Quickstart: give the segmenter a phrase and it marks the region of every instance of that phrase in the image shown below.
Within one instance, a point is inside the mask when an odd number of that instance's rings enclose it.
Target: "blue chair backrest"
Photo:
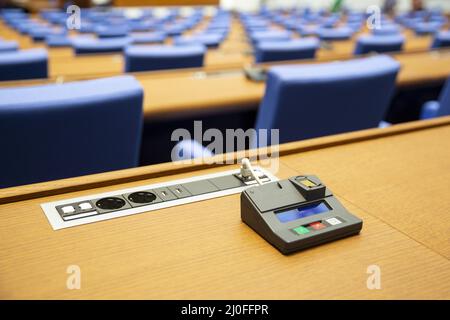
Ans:
[[[440,95],[439,103],[440,105],[439,109],[436,115],[439,116],[445,116],[450,115],[450,79],[449,77]]]
[[[19,47],[17,42],[15,41],[4,41],[0,39],[0,53],[4,52],[13,51],[17,51]]]
[[[396,35],[401,34],[401,30],[400,26],[393,24],[385,24],[387,25],[382,25],[378,28],[376,28],[372,29],[372,33],[375,35],[381,35],[379,36],[390,35]]]
[[[287,41],[291,39],[292,32],[288,31],[256,31],[258,32],[253,32],[249,35],[252,43],[254,45],[261,41]]]
[[[432,45],[432,49],[440,48],[445,47],[450,47],[450,31],[441,31],[443,32],[436,33]]]
[[[111,78],[55,85],[56,84],[30,87],[17,87],[0,89],[0,148],[2,152],[0,159],[0,188],[96,173],[133,167],[137,165],[141,138],[143,91],[139,83],[130,75]]]
[[[186,68],[195,68],[202,67],[204,63],[204,57],[206,50],[205,46],[199,45],[185,46],[131,46],[126,48],[125,53],[125,72],[149,71],[160,70]]]
[[[321,40],[328,41],[337,41],[346,40],[350,39],[353,35],[355,31],[351,28],[347,27],[340,27],[338,28],[320,28],[317,30],[317,34]]]
[[[72,42],[71,38],[66,35],[47,35],[45,39],[46,45],[49,47],[70,47],[72,46]]]
[[[184,36],[178,37],[174,39],[174,44],[177,45],[203,45],[209,48],[217,48],[223,40],[223,36],[220,34],[210,33],[212,34],[201,34],[190,36]]]
[[[125,25],[125,26],[121,25],[117,26],[105,25],[101,25],[94,28],[95,32],[99,38],[118,38],[116,37],[122,38],[128,36],[129,31],[129,27]]]
[[[415,31],[416,35],[423,35],[434,34],[438,32],[442,28],[443,24],[440,22],[420,22],[412,25],[412,29]]]
[[[0,53],[0,81],[21,80],[29,79],[48,78],[48,52],[44,49],[31,49],[29,50],[13,51]]]
[[[132,41],[131,37],[119,38],[111,38],[101,39],[89,38],[81,36],[72,39],[72,45],[77,55],[80,54],[105,53],[123,52],[126,46],[130,45]]]
[[[355,55],[366,54],[372,52],[380,53],[393,52],[398,52],[402,50],[405,39],[402,35],[388,35],[384,36],[370,35],[364,35],[357,39],[354,53]]]
[[[140,33],[132,34],[131,36],[132,42],[133,44],[154,43],[163,43],[167,37],[167,35],[163,32],[147,32],[145,33]]]
[[[320,42],[315,38],[306,38],[304,39],[299,39],[283,42],[279,41],[273,42],[267,42],[263,41],[259,43],[255,46],[255,61],[258,63],[273,61],[293,60],[302,59],[314,59],[316,52],[320,45]]]
[[[351,131],[374,127],[378,126],[388,107],[395,88],[396,77],[400,67],[399,63],[386,55],[348,61],[299,66],[280,66],[270,69],[266,86],[265,96],[259,109],[255,129],[280,129],[280,143],[305,139]]]

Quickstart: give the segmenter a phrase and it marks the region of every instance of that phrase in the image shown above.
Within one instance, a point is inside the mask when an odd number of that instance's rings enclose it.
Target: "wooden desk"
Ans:
[[[154,299],[338,299],[450,299],[450,200],[448,196],[450,144],[450,117],[432,120],[399,125],[384,129],[374,129],[286,144],[281,147],[279,177],[284,178],[303,173],[315,173],[329,186],[348,209],[365,221],[361,234],[288,256],[282,255],[240,221],[239,195],[235,195],[56,231],[52,230],[39,206],[40,203],[225,170],[236,166],[165,164],[0,190],[0,223],[0,299],[36,298],[51,299],[121,298]],[[81,290],[66,290],[67,267],[74,264],[81,268]],[[366,288],[367,267],[374,264],[381,268],[381,290],[370,290]]]

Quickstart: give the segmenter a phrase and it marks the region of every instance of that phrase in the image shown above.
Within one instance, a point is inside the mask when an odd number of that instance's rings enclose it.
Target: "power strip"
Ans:
[[[40,204],[53,230],[57,230],[110,219],[167,208],[209,199],[240,193],[257,182],[253,178],[245,179],[240,176],[240,169],[223,172],[154,184],[119,190],[98,194]],[[277,177],[260,167],[255,167],[254,170],[263,183],[278,181]]]

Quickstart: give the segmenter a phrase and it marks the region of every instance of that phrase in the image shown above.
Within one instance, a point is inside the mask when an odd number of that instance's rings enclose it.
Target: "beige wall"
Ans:
[[[221,5],[229,8],[241,10],[258,10],[258,9],[262,3],[266,3],[269,7],[274,8],[310,7],[314,9],[325,8],[330,8],[334,0],[221,0]],[[371,5],[377,5],[381,6],[384,2],[384,0],[345,0],[345,5],[352,9],[365,11],[366,8]],[[450,0],[422,0],[427,8],[441,8],[450,14]],[[398,4],[398,11],[406,11],[410,9],[412,0],[397,0]]]

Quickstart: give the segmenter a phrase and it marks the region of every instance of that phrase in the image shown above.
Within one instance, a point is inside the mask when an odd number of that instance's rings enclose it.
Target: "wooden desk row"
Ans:
[[[87,76],[95,74],[99,76],[110,76],[124,73],[124,60],[122,54],[106,54],[95,55],[75,56],[72,48],[49,48],[49,75],[51,78],[73,76]],[[205,70],[214,70],[226,68],[236,68],[253,63],[254,60],[250,45],[246,42],[244,31],[238,21],[234,20],[232,26],[230,34],[227,40],[223,43],[219,49],[209,49],[205,58]],[[316,60],[320,61],[328,61],[340,59],[347,59],[353,56],[355,44],[356,35],[351,40],[331,43],[330,48],[324,49],[319,49]],[[405,35],[406,39],[404,51],[406,53],[428,51],[431,45],[432,39],[430,36],[420,37],[413,35],[411,31],[405,31]],[[3,34],[6,39],[14,39],[19,41],[21,48],[46,47],[43,43],[35,43],[27,36],[22,35],[6,27],[0,32],[0,36]]]
[[[281,145],[277,177],[284,178],[306,173],[315,173],[326,183],[349,210],[365,221],[360,235],[340,240],[288,256],[283,256],[240,221],[239,194],[100,222],[57,231],[52,230],[38,204],[45,202],[227,170],[236,166],[170,163],[0,190],[0,252],[0,299],[7,299],[134,299],[440,299],[450,299],[450,200],[448,196],[450,144],[450,117],[399,125],[384,129],[373,129]],[[68,290],[66,284],[68,277],[66,271],[69,265],[78,265],[81,271],[81,290]],[[381,273],[381,290],[370,290],[367,286],[367,268],[373,265],[379,266]],[[234,154],[236,161],[242,155]]]
[[[208,114],[246,108],[257,108],[264,95],[265,86],[264,82],[254,82],[247,79],[241,68],[235,69],[231,68],[217,71],[212,70],[196,69],[174,70],[170,71],[133,73],[144,89],[144,115],[146,119],[169,118],[178,118],[186,115],[203,114]],[[401,70],[397,79],[397,86],[402,87],[422,86],[429,84],[443,83],[450,76],[450,50],[440,50],[431,52],[391,55],[401,63]],[[57,82],[58,83],[97,78],[98,76],[92,75],[88,77],[72,77],[53,79],[4,82],[0,82],[0,88],[19,86],[39,85]],[[283,64],[294,64],[317,63],[317,61],[291,61],[277,64],[266,64],[265,67]]]

